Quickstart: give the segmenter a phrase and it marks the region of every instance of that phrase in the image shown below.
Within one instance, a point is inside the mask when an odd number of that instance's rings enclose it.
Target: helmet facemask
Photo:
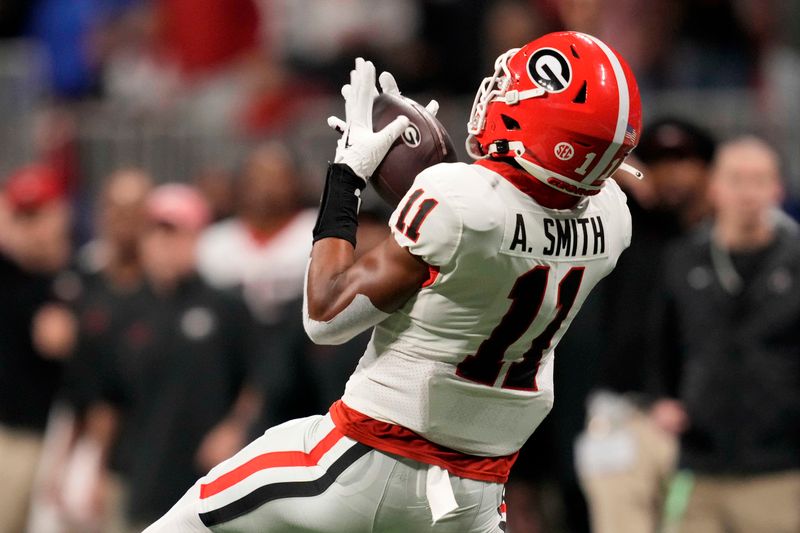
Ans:
[[[485,130],[488,104],[496,101],[505,103],[509,105],[515,105],[524,99],[543,96],[546,90],[540,88],[524,91],[508,91],[511,81],[512,75],[508,67],[508,62],[521,48],[513,48],[502,54],[495,60],[495,70],[492,76],[484,78],[476,94],[470,114],[470,119],[467,126],[468,134],[465,144],[468,154],[475,160],[488,157],[489,153],[484,153],[475,137]]]

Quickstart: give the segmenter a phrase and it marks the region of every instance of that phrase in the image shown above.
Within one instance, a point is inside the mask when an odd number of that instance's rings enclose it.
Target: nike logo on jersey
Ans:
[[[524,212],[510,214],[506,222],[506,229],[501,252],[512,255],[529,256],[553,260],[565,260],[577,258],[598,258],[607,256],[605,228],[601,215],[576,218],[553,218],[541,213]]]

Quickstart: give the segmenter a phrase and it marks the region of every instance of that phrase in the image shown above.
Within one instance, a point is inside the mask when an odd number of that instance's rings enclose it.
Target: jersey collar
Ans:
[[[529,196],[545,208],[562,210],[575,208],[580,202],[580,198],[564,194],[552,188],[541,183],[507,160],[500,160],[485,158],[472,163],[482,166],[500,175],[522,192]]]

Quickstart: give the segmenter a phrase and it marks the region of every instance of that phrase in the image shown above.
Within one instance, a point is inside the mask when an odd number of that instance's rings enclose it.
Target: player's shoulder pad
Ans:
[[[420,173],[392,216],[390,227],[398,243],[430,264],[440,266],[450,261],[465,239],[470,239],[502,223],[503,216],[492,217],[492,213],[501,213],[502,209],[492,183],[472,165],[461,163],[441,163],[428,168]]]
[[[408,191],[398,204],[389,221],[390,230],[398,244],[431,265],[442,266],[450,261],[458,248],[462,237],[463,221],[460,211],[453,204],[450,183],[458,173],[457,167],[462,165],[457,164],[440,164],[430,167],[419,174]]]

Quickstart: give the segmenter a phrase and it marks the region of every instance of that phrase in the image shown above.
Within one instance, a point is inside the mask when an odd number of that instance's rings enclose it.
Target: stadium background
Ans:
[[[303,204],[313,207],[320,192],[326,163],[333,155],[335,136],[324,123],[328,115],[343,112],[338,89],[345,80],[353,57],[361,54],[395,75],[403,92],[423,102],[435,97],[441,104],[439,116],[455,140],[462,160],[466,159],[462,144],[469,107],[480,79],[490,73],[495,55],[549,31],[572,29],[593,33],[620,51],[635,71],[642,92],[645,126],[661,116],[683,117],[707,129],[719,140],[741,133],[757,133],[774,144],[782,155],[788,193],[786,210],[795,212],[800,183],[800,2],[785,0],[359,0],[3,0],[0,9],[0,177],[36,161],[52,168],[63,183],[72,209],[71,234],[75,252],[93,237],[97,194],[108,176],[120,168],[140,167],[158,182],[199,183],[222,215],[229,212],[227,184],[231,183],[252,150],[269,139],[283,142],[298,161]],[[555,437],[537,447],[545,460],[526,462],[536,509],[554,531],[581,531],[583,509],[571,471],[571,452]],[[562,427],[580,428],[586,392],[592,388],[592,374],[576,368],[574,394],[560,392],[557,405],[573,405]]]

